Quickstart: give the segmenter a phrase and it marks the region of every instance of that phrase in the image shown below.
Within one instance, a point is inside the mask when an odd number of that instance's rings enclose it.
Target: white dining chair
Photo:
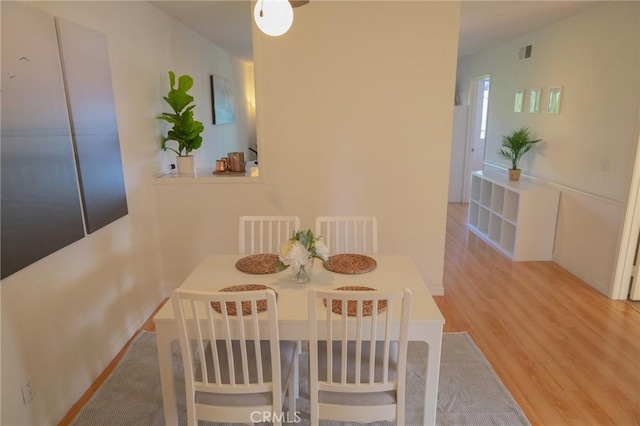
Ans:
[[[197,425],[199,420],[223,422],[256,423],[261,422],[263,413],[269,413],[274,424],[280,425],[282,421],[295,415],[296,403],[292,390],[296,381],[294,365],[297,361],[297,342],[279,341],[276,299],[274,291],[270,289],[251,291],[229,292],[200,292],[177,289],[172,295],[173,308],[176,318],[185,377],[188,425]],[[266,308],[267,327],[258,322],[258,313]],[[282,413],[286,392],[289,400],[289,413]]]
[[[338,421],[368,422],[394,419],[397,425],[404,425],[407,346],[407,335],[412,292],[407,289],[398,292],[319,290],[311,290],[308,295],[310,336],[309,340],[310,400],[310,417],[312,426],[317,426],[320,419]]]
[[[349,253],[366,254],[377,254],[378,249],[377,218],[373,216],[323,216],[316,218],[315,227],[316,235],[322,236],[331,254]]]
[[[278,253],[281,244],[290,238],[293,232],[300,229],[300,219],[296,216],[241,216],[239,220],[239,255],[252,254],[260,254],[267,253],[274,254]]]

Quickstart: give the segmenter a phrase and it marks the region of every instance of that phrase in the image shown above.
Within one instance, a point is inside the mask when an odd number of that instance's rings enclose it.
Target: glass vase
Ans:
[[[306,283],[310,282],[312,276],[312,272],[313,268],[314,258],[308,258],[305,264],[301,265],[291,265],[293,277],[293,281],[297,283]]]

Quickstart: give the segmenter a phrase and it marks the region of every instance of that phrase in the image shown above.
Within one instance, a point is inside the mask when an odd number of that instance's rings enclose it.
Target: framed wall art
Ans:
[[[515,92],[514,107],[514,112],[522,112],[523,108],[524,98],[524,90],[518,90]]]
[[[561,97],[562,91],[562,87],[553,87],[549,89],[549,95],[547,111],[549,113],[557,114],[560,110]]]
[[[532,113],[537,113],[539,112],[541,93],[541,89],[539,88],[532,88],[534,89],[530,89],[529,102],[529,112]]]
[[[234,123],[235,119],[233,98],[234,99],[232,83],[229,80],[219,76],[211,75],[210,78],[211,86],[212,108],[212,121],[214,125]]]

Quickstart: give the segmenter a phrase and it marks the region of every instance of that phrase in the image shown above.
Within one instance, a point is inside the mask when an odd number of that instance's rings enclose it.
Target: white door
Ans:
[[[467,139],[467,133],[468,113],[469,107],[460,105],[454,107],[450,167],[449,190],[448,203],[458,203],[463,202],[463,191],[465,175],[465,155]]]
[[[490,79],[487,77],[477,81],[476,89],[475,103],[473,111],[475,115],[474,119],[473,138],[473,143],[471,151],[471,167],[470,172],[474,172],[483,168],[485,146],[486,126],[486,121],[489,96],[489,89]]]
[[[638,255],[638,248],[640,248],[640,235],[638,235],[638,242],[636,246],[635,255],[635,260],[633,265],[633,269],[631,283],[631,287],[629,293],[629,299],[637,301],[640,301],[640,285],[638,273],[639,267],[638,260],[639,262]]]

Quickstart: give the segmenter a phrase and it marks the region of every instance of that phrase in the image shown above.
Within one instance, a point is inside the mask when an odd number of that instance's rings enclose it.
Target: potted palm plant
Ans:
[[[174,125],[168,132],[167,136],[163,138],[161,147],[163,151],[170,150],[177,154],[178,173],[183,174],[193,174],[195,170],[193,155],[189,154],[200,147],[202,142],[201,134],[204,129],[203,123],[195,120],[193,116],[193,110],[196,106],[192,103],[194,98],[187,93],[193,86],[193,78],[188,75],[183,75],[178,78],[178,86],[175,88],[175,74],[169,70],[170,90],[163,98],[173,111],[173,113],[163,113],[156,118],[162,120]],[[167,144],[171,141],[177,142],[177,147],[172,147]]]
[[[523,155],[529,151],[533,146],[535,144],[541,141],[541,139],[532,139],[528,127],[523,126],[515,130],[509,136],[503,136],[502,147],[498,152],[500,156],[511,161],[512,167],[509,171],[509,180],[518,181],[520,177],[521,171],[518,167],[520,161]]]

